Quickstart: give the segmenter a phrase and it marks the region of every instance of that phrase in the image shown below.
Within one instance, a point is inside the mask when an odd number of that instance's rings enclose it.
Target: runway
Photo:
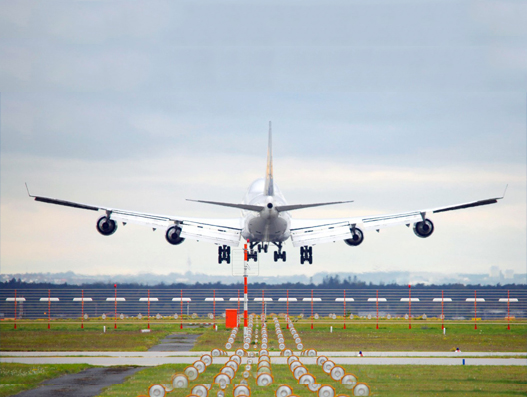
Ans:
[[[319,355],[324,355],[331,358],[336,364],[353,365],[466,365],[479,366],[483,365],[514,366],[527,366],[527,353],[497,352],[470,352],[466,353],[436,352],[363,352],[364,356],[359,358],[358,352],[319,352]],[[209,352],[190,352],[185,352],[4,352],[0,353],[0,362],[7,363],[40,364],[87,364],[99,366],[153,366],[165,364],[192,364],[203,354]],[[286,364],[286,358],[279,356],[277,352],[271,352],[272,362],[276,364]],[[306,365],[315,364],[316,359],[312,357],[300,357],[301,361]],[[228,361],[228,357],[214,357],[214,363],[224,364]]]

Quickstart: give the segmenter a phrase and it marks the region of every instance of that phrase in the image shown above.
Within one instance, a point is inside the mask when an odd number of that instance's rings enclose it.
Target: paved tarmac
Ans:
[[[169,335],[160,341],[160,344],[152,347],[147,351],[153,351],[157,352],[162,351],[172,351],[170,352],[188,351],[193,348],[196,341],[202,334],[183,334],[178,332],[173,334]]]
[[[37,388],[19,393],[15,397],[91,397],[100,394],[103,388],[116,384],[120,384],[128,377],[145,368],[117,367],[119,368],[111,367],[109,368],[90,368],[75,374],[70,374],[45,381]]]

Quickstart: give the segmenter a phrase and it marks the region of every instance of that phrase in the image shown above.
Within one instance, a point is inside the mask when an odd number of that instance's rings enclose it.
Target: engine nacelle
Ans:
[[[117,222],[111,219],[106,216],[102,216],[97,222],[96,227],[98,231],[98,232],[105,236],[108,236],[114,234],[117,229]]]
[[[363,241],[364,237],[363,233],[360,229],[356,228],[355,228],[351,230],[352,236],[350,239],[345,239],[344,242],[349,246],[356,246],[360,245]]]
[[[433,232],[434,230],[434,226],[431,220],[427,219],[423,220],[425,221],[418,222],[414,224],[413,228],[414,234],[421,238],[426,238],[430,236]]]
[[[166,239],[170,244],[174,245],[178,245],[182,243],[185,239],[181,237],[180,236],[182,230],[180,227],[176,226],[172,226],[166,230]]]

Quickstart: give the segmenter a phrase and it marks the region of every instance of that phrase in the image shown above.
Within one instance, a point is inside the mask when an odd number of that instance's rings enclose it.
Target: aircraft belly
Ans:
[[[274,241],[282,241],[286,239],[285,235],[288,225],[286,220],[280,217],[273,219],[265,219],[261,217],[255,217],[248,220],[247,228],[251,237],[251,240],[256,241],[265,241],[269,242]]]

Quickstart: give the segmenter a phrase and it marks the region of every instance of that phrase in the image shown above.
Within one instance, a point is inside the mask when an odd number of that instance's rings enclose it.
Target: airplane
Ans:
[[[258,253],[267,253],[271,244],[275,246],[274,261],[286,261],[286,253],[283,249],[283,243],[290,238],[294,247],[300,247],[300,263],[313,263],[313,245],[338,241],[343,241],[349,246],[359,246],[364,240],[364,231],[381,229],[399,225],[413,226],[414,233],[421,238],[429,238],[434,231],[434,224],[426,215],[497,203],[503,196],[441,207],[386,215],[313,220],[292,218],[290,212],[307,208],[348,203],[353,201],[343,201],[307,204],[288,204],[273,177],[272,134],[271,122],[269,122],[266,176],[256,180],[250,185],[242,203],[230,203],[200,200],[187,200],[208,204],[233,208],[241,210],[241,217],[221,219],[210,219],[149,214],[86,204],[40,196],[31,195],[26,183],[27,194],[36,201],[105,213],[96,223],[96,230],[104,236],[110,236],[117,230],[118,222],[139,224],[152,227],[154,231],[159,228],[165,231],[166,240],[173,245],[180,245],[186,238],[218,244],[218,263],[231,262],[231,247],[239,246],[241,237],[248,243],[248,260],[258,261]]]

